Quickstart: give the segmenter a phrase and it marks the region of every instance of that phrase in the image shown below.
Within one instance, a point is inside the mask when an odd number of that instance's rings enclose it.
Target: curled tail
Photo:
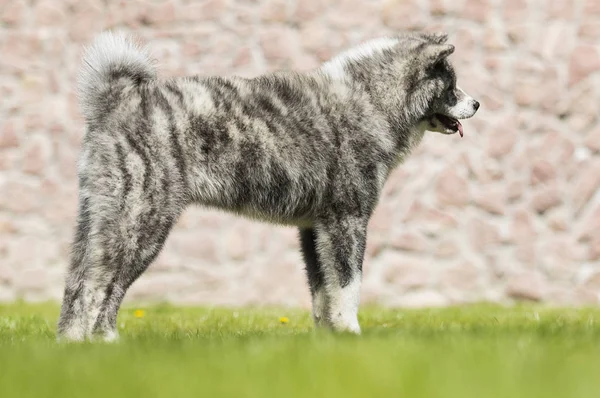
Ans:
[[[78,80],[78,97],[80,106],[85,119],[89,122],[97,121],[107,112],[114,107],[119,95],[126,86],[137,85],[145,81],[156,79],[156,70],[151,59],[148,47],[140,47],[133,42],[132,38],[122,33],[104,32],[98,36],[90,46],[84,50],[83,61]]]

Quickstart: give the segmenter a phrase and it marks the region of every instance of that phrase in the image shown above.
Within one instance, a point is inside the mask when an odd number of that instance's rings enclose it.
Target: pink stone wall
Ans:
[[[392,175],[371,224],[363,287],[363,300],[391,305],[439,305],[483,300],[502,301],[526,299],[565,304],[597,303],[600,285],[600,1],[596,0],[347,0],[327,1],[308,0],[106,1],[78,0],[51,1],[0,0],[0,300],[60,298],[75,214],[76,194],[75,163],[83,129],[73,90],[82,45],[103,29],[125,28],[151,43],[164,75],[201,74],[238,74],[250,76],[280,68],[310,69],[347,46],[400,29],[446,30],[457,48],[453,56],[461,86],[483,102],[476,118],[465,122],[466,137],[429,135],[414,156]],[[190,209],[181,219],[156,263],[133,287],[129,299],[234,305],[259,304],[307,305],[309,300],[294,230],[255,223],[200,209]]]

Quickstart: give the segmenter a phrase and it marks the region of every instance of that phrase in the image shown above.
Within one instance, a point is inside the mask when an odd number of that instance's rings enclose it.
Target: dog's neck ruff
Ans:
[[[389,49],[398,44],[398,39],[386,37],[381,37],[383,38],[374,39],[357,46],[349,49],[336,56],[321,66],[321,71],[333,80],[344,80],[348,77],[345,71],[345,67],[348,63],[370,57],[385,50]]]

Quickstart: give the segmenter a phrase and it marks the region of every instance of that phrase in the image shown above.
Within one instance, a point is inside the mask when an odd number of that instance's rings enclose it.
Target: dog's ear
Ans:
[[[448,34],[444,32],[434,32],[436,33],[432,33],[426,34],[426,38],[431,42],[437,44],[441,44],[445,43],[448,39]]]
[[[430,64],[434,64],[445,58],[454,52],[456,46],[449,44],[433,44],[425,47],[425,48],[422,54],[423,59]]]

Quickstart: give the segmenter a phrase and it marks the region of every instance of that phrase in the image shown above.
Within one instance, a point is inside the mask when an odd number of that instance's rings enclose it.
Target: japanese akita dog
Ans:
[[[312,296],[314,322],[334,330],[361,333],[357,315],[368,222],[388,175],[419,144],[426,130],[445,134],[464,133],[459,120],[474,116],[480,104],[456,86],[456,75],[448,58],[455,49],[444,34],[409,33],[372,40],[341,54],[311,72],[279,72],[252,78],[230,77],[190,77],[159,79],[149,53],[124,34],[102,33],[85,52],[78,85],[80,103],[87,125],[78,167],[80,189],[77,224],[58,328],[59,339],[80,340],[96,336],[108,341],[117,339],[117,313],[128,288],[147,269],[162,247],[173,225],[186,207],[193,204],[225,210],[255,219],[297,227]]]

